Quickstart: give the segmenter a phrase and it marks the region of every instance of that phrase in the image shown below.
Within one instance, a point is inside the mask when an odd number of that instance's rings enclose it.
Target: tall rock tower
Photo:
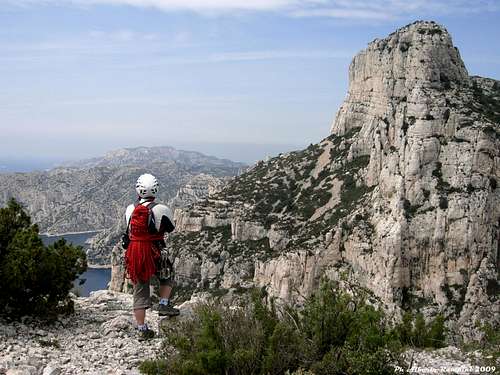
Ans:
[[[477,320],[499,316],[498,292],[500,192],[497,186],[499,180],[500,82],[477,77],[470,77],[448,32],[433,22],[416,22],[394,32],[385,39],[372,41],[366,49],[354,57],[349,70],[350,82],[348,96],[339,110],[331,130],[333,134],[341,136],[353,129],[359,129],[359,135],[350,148],[348,158],[368,154],[370,159],[364,178],[366,185],[375,187],[371,199],[371,220],[376,230],[372,237],[373,251],[369,261],[353,250],[348,261],[367,275],[367,285],[389,303],[394,302],[398,307],[423,306],[457,316],[461,326],[472,326]],[[349,237],[345,246],[349,248],[352,241]]]

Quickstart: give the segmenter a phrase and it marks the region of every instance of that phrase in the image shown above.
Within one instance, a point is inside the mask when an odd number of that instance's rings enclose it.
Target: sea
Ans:
[[[74,282],[74,289],[71,291],[77,295],[85,297],[90,295],[90,292],[103,289],[107,289],[108,284],[111,278],[111,268],[93,268],[89,267],[86,272],[79,276]],[[88,249],[89,245],[87,242],[99,232],[81,232],[79,233],[72,233],[57,235],[42,235],[40,236],[45,245],[49,245],[62,238],[64,238],[72,244],[82,246],[84,250]]]

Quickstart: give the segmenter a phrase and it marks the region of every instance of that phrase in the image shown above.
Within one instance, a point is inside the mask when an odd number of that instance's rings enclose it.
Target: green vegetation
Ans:
[[[489,182],[491,189],[494,190],[497,188],[497,182],[495,178],[494,177],[490,177]]]
[[[62,348],[58,340],[54,338],[51,339],[46,339],[48,340],[43,339],[39,339],[38,342],[39,343],[41,347],[50,347],[58,349]]]
[[[474,79],[472,86],[472,92],[474,101],[471,105],[473,109],[479,112],[487,119],[492,122],[496,124],[500,124],[500,91],[497,82],[491,87],[491,92],[486,92]],[[499,134],[494,130],[493,128],[494,134]]]
[[[19,203],[12,198],[5,207],[0,209],[0,278],[2,285],[0,292],[0,314],[13,318],[29,315],[45,318],[49,318],[60,313],[68,313],[73,312],[73,303],[68,294],[72,287],[74,279],[86,270],[86,257],[81,247],[76,247],[66,243],[64,239],[60,240],[49,246],[44,246],[39,236],[37,225],[32,224],[30,218]]]
[[[450,284],[446,284],[442,286],[442,288],[450,303],[454,308],[457,315],[460,313],[463,307],[465,299],[466,289],[465,285],[454,284],[448,285]]]
[[[201,230],[206,231],[207,235],[207,240],[211,242],[215,240],[214,239],[218,238],[222,240],[223,242],[227,242],[231,237],[231,225],[230,224],[226,225],[217,227],[205,227]]]
[[[445,346],[445,339],[446,329],[444,323],[444,317],[440,314],[428,323],[426,323],[422,314],[418,313],[414,315],[409,312],[403,314],[402,322],[395,327],[394,331],[399,341],[402,345],[420,348],[439,348]]]
[[[500,359],[500,327],[498,323],[481,322],[477,321],[475,324],[477,332],[481,334],[479,336],[476,340],[465,343],[461,343],[461,349],[467,352],[473,352],[477,353],[479,350],[480,356],[475,355],[470,357],[473,365],[484,366],[494,366],[498,367]]]
[[[403,207],[405,211],[405,218],[409,219],[413,217],[414,217],[418,210],[422,205],[411,205],[410,201],[408,199],[404,199],[403,202]]]
[[[440,197],[439,198],[439,207],[444,210],[448,208],[448,199],[446,197],[442,196]]]
[[[352,374],[394,374],[393,365],[398,363],[401,346],[397,332],[386,325],[383,313],[366,303],[367,294],[358,291],[352,296],[340,291],[336,285],[325,281],[317,293],[305,302],[304,307],[300,311],[287,307],[278,308],[271,302],[267,307],[263,302],[264,294],[254,291],[251,307],[232,309],[214,304],[201,305],[197,309],[193,318],[167,328],[163,351],[157,359],[144,361],[139,369],[146,374],[270,374],[284,374],[288,372],[309,373],[317,375]],[[172,355],[172,346],[175,350]]]
[[[411,45],[410,43],[405,42],[401,42],[399,46],[400,51],[404,53],[405,52],[407,52]]]
[[[482,350],[483,356],[487,359],[492,358],[485,364],[490,365],[496,365],[495,361],[497,361],[500,357],[500,327],[496,324],[485,323],[483,324],[479,324],[479,329],[483,332],[483,336],[481,340],[478,344],[479,349]]]
[[[340,219],[346,216],[353,211],[356,206],[366,194],[373,190],[373,187],[370,188],[363,184],[357,185],[356,182],[355,177],[359,170],[366,167],[369,162],[369,156],[362,156],[352,159],[351,161],[345,164],[341,170],[337,171],[337,177],[344,180],[341,189],[340,203],[332,210],[327,218],[327,227],[331,227],[336,226]]]
[[[418,33],[423,35],[427,34],[429,35],[433,35],[437,34],[440,35],[442,34],[442,30],[438,28],[434,28],[432,29],[420,29],[419,28]]]

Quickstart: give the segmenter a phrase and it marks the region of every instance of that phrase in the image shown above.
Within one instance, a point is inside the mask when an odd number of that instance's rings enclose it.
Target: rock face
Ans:
[[[456,316],[461,326],[468,326],[476,321],[493,317],[498,321],[498,264],[500,193],[496,186],[500,175],[499,158],[500,82],[477,77],[469,77],[449,34],[441,27],[433,23],[416,23],[399,30],[385,39],[375,41],[354,58],[349,70],[350,82],[349,93],[332,126],[332,134],[340,136],[360,128],[358,137],[347,154],[348,160],[361,155],[370,156],[363,182],[374,189],[369,201],[371,205],[369,222],[374,226],[375,234],[361,239],[366,241],[372,253],[367,257],[356,234],[344,239],[345,259],[362,274],[367,275],[365,284],[386,302],[402,306],[425,302]]]
[[[322,276],[340,280],[346,277],[370,289],[395,320],[404,309],[420,309],[427,317],[441,312],[457,327],[452,331],[468,339],[475,334],[475,322],[485,320],[498,325],[500,318],[498,292],[500,191],[497,186],[500,178],[500,81],[469,76],[447,30],[432,22],[415,22],[380,40],[376,40],[354,58],[349,70],[350,80],[349,93],[338,113],[327,138],[303,151],[287,153],[257,164],[245,173],[231,180],[220,191],[176,214],[179,233],[169,238],[169,244],[174,258],[181,295],[195,289],[218,289],[218,293],[255,286],[267,288],[269,295],[296,303],[315,290]]]
[[[103,157],[80,162],[70,166],[62,167],[45,172],[0,174],[0,205],[3,206],[9,198],[13,197],[25,204],[34,222],[38,223],[41,231],[53,234],[61,233],[99,230],[112,227],[122,216],[124,209],[135,197],[133,187],[138,176],[143,173],[153,173],[159,180],[162,187],[159,198],[164,201],[174,198],[179,189],[194,177],[200,174],[209,174],[217,177],[234,176],[242,170],[243,164],[220,159],[194,152],[182,151],[167,147],[127,149],[114,151]]]

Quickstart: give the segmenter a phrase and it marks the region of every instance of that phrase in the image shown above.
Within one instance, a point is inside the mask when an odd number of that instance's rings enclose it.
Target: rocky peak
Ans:
[[[453,46],[451,37],[445,28],[433,22],[419,21],[399,29],[384,39],[376,39],[369,44],[367,48],[356,55],[350,64],[349,73],[349,88],[347,100],[340,109],[332,127],[332,133],[342,135],[350,129],[362,126],[372,120],[369,116],[378,115],[385,118],[397,103],[407,102],[424,95],[426,89],[437,90],[449,88],[453,85],[466,84],[469,79],[467,71],[457,48]],[[358,110],[354,112],[352,116],[348,116],[349,107],[358,106]]]

